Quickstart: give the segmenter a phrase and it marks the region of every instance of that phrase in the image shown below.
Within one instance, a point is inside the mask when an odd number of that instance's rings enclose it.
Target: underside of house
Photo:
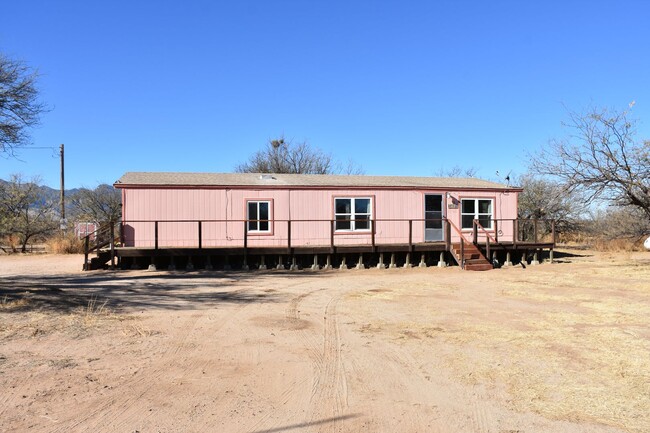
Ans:
[[[553,221],[517,220],[517,198],[521,188],[471,178],[305,175],[294,174],[130,173],[121,177],[114,185],[122,191],[122,221],[104,226],[86,240],[85,270],[116,263],[123,268],[183,269],[312,269],[459,265],[466,270],[485,270],[519,261],[539,262],[542,251],[548,250],[551,257],[556,242]]]

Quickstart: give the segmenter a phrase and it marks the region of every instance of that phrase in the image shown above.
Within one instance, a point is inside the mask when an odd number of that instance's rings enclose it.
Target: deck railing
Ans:
[[[471,229],[460,229],[451,221],[446,218],[435,219],[381,219],[357,220],[358,225],[362,220],[367,229],[352,231],[337,229],[337,222],[342,223],[347,220],[323,219],[311,219],[291,220],[285,219],[263,220],[179,220],[129,220],[119,223],[121,246],[151,247],[155,249],[185,247],[195,248],[216,247],[248,247],[264,246],[285,248],[290,251],[294,247],[313,246],[335,248],[347,245],[368,245],[374,249],[379,245],[407,244],[411,251],[414,245],[425,242],[426,225],[434,225],[440,236],[431,242],[443,242],[450,251],[452,239],[456,243],[459,238],[469,242],[465,236],[472,239],[473,243],[493,245],[511,243],[515,246],[519,243],[555,243],[555,221],[546,220],[491,219],[491,227],[485,227],[475,220]],[[269,231],[251,231],[248,226],[251,222],[268,223]]]

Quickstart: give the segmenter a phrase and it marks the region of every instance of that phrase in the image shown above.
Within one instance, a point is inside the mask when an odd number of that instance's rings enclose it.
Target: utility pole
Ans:
[[[61,219],[61,230],[64,231],[66,227],[65,212],[65,195],[64,172],[64,144],[60,144],[60,183],[61,187],[60,192],[60,197]]]

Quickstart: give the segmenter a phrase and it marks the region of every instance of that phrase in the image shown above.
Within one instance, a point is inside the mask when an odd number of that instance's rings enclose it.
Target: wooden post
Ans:
[[[494,227],[495,241],[498,242],[498,220],[496,219],[494,219]]]
[[[101,236],[102,232],[103,231],[100,230],[96,231],[96,237],[95,242],[96,246],[95,250],[98,258],[100,253],[100,248]]]
[[[246,219],[244,222],[244,235],[243,240],[244,244],[243,248],[244,260],[244,265],[247,265],[247,258],[248,254],[247,247],[248,241],[247,237],[248,227],[248,222]]]
[[[551,221],[551,225],[552,237],[553,247],[555,247],[556,243],[556,237],[555,224],[555,220],[553,220]],[[553,248],[552,250],[551,248],[551,254],[552,252]],[[552,259],[551,257],[551,261],[552,263]]]
[[[518,234],[519,236],[518,229],[518,221],[517,219],[513,219],[513,246],[516,248],[518,240]]]
[[[463,269],[465,268],[464,255],[464,241],[461,234],[461,238],[460,247],[461,247],[460,252],[460,263],[461,269]]]
[[[198,221],[198,248],[201,249],[202,249],[202,221]]]
[[[124,222],[122,221],[120,221],[119,226],[119,235],[121,246],[124,246],[125,241],[124,236]]]
[[[287,223],[288,223],[287,232],[287,237],[288,237],[287,241],[289,254],[291,254],[291,220],[288,220]]]
[[[90,270],[89,267],[88,261],[89,249],[89,235],[87,235],[84,240],[84,258],[85,256],[84,263],[84,270]]]
[[[409,231],[408,229],[409,237],[408,241],[409,243],[409,250],[410,252],[413,248],[412,235],[412,220],[409,220]]]
[[[372,252],[374,253],[376,249],[375,246],[375,221],[377,220],[369,220],[369,221],[371,225],[371,238]]]
[[[110,231],[110,237],[111,235],[110,242],[111,262],[111,270],[115,270],[115,248],[114,244],[115,236],[115,226],[113,222],[111,222]]]
[[[478,229],[477,220],[473,220],[473,241],[474,245],[477,245],[478,243]]]
[[[490,258],[490,241],[489,237],[486,237],[486,254],[489,261]]]
[[[154,224],[154,246],[155,250],[158,250],[159,246],[158,226],[158,221],[155,221]]]
[[[449,251],[451,250],[451,225],[447,219],[444,219],[445,226],[446,230],[445,236],[446,246],[446,250]]]
[[[335,224],[335,220],[331,220],[330,229],[330,253],[334,253],[334,240]]]

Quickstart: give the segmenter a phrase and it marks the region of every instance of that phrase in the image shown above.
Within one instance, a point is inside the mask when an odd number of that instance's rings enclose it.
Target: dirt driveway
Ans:
[[[558,264],[467,273],[455,268],[231,273],[215,272],[78,271],[83,260],[75,256],[0,256],[0,431],[72,432],[77,431],[161,432],[442,432],[482,433],[585,432],[650,432],[650,253],[612,255],[575,250]]]

